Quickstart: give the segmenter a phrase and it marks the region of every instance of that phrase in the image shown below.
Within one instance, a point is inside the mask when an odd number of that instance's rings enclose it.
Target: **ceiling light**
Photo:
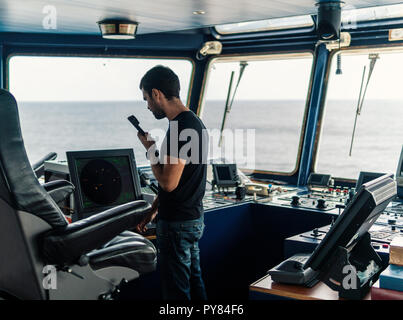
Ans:
[[[206,12],[202,10],[196,10],[198,11],[193,11],[193,14],[196,15],[204,15]]]
[[[102,20],[102,21],[98,22],[99,27],[103,38],[108,39],[125,40],[134,39],[137,31],[138,23],[133,21],[112,19]]]

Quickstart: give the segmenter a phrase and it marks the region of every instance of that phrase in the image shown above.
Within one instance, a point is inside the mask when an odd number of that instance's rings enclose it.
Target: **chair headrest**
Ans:
[[[1,170],[0,172],[3,176],[3,183],[8,185],[3,188],[7,188],[16,207],[15,209],[22,210],[33,214],[43,219],[53,227],[64,227],[68,225],[67,221],[59,208],[39,183],[28,159],[25,148],[21,132],[17,103],[13,95],[4,89],[0,89],[0,164]]]

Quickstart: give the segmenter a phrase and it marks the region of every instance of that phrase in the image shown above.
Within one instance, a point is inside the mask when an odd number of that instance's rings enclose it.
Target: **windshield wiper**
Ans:
[[[227,95],[223,117],[220,133],[219,146],[220,148],[222,141],[222,134],[225,127],[226,120],[228,115],[231,110],[235,95],[241,79],[243,75],[245,69],[248,64],[246,61],[241,61],[240,64],[240,70],[238,80],[231,99],[230,99],[232,87],[233,83],[234,71],[232,71],[230,79],[229,87]]]
[[[354,124],[351,141],[350,148],[349,156],[351,156],[352,152],[353,143],[354,139],[356,126],[358,115],[360,115],[362,110],[363,103],[368,86],[376,61],[379,59],[379,54],[369,54],[370,64],[369,69],[368,76],[365,88],[362,96],[361,97],[363,87],[366,68],[366,66],[364,66],[361,84],[358,102],[356,112]]]

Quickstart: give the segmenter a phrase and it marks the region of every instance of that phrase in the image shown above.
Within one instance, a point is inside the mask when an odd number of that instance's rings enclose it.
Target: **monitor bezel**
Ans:
[[[128,157],[130,168],[130,172],[133,178],[133,185],[135,196],[135,200],[139,200],[142,199],[141,187],[134,155],[133,149],[107,149],[101,150],[66,151],[66,156],[67,158],[70,176],[70,180],[75,187],[74,196],[75,212],[79,220],[85,216],[96,211],[102,212],[115,206],[107,206],[96,208],[84,208],[83,201],[82,192],[79,178],[76,164],[76,160],[81,159],[92,159],[110,157],[115,157],[119,156]]]
[[[361,171],[357,180],[355,187],[356,191],[363,183],[364,177],[370,175],[378,175],[372,180],[374,180],[384,175],[385,175],[385,173],[375,172]]]
[[[375,179],[365,183],[361,186],[353,198],[346,207],[341,215],[336,220],[334,224],[327,233],[323,239],[315,249],[304,265],[304,269],[311,268],[314,270],[323,272],[328,261],[332,254],[340,246],[347,247],[351,249],[370,228],[388,204],[394,197],[396,193],[383,202],[376,204],[375,200],[370,189],[392,182],[396,184],[393,178],[393,174],[386,174]],[[369,221],[365,226],[365,230],[361,230],[361,234],[357,235],[361,228],[367,221]],[[351,234],[353,236],[346,241],[347,234]],[[373,209],[367,202],[372,200]],[[361,219],[360,223],[356,222]],[[358,208],[353,207],[358,206]]]

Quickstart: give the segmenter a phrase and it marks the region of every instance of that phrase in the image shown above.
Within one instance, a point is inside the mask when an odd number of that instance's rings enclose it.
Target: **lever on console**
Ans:
[[[293,196],[292,198],[291,205],[296,206],[298,206],[300,204],[299,201],[300,197],[298,196]]]

